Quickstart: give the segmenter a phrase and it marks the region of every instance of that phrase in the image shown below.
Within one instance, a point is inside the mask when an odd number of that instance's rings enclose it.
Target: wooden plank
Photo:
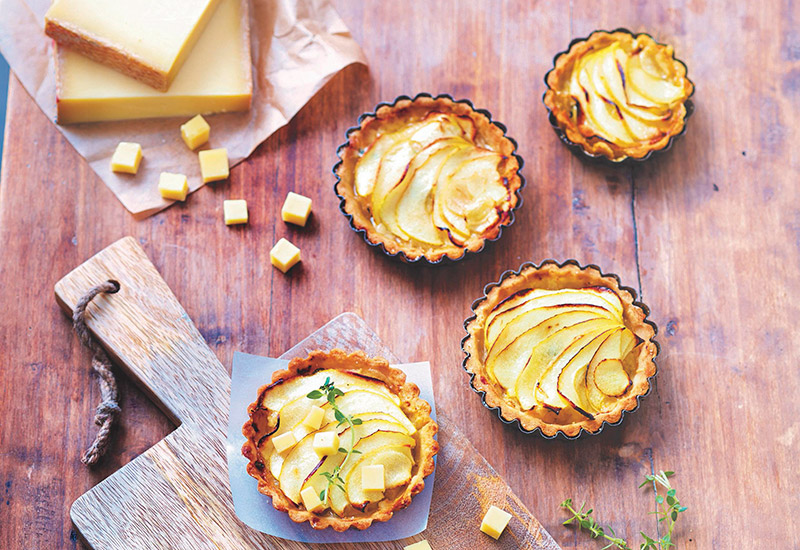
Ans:
[[[706,2],[700,1],[539,3],[443,0],[439,2],[336,2],[341,15],[365,50],[372,67],[346,69],[224,183],[210,186],[155,218],[134,222],[12,78],[0,195],[0,303],[0,483],[0,547],[71,547],[68,507],[75,498],[162,439],[173,427],[144,394],[122,379],[125,413],[110,456],[97,470],[87,471],[77,459],[95,432],[91,421],[98,396],[88,373],[89,359],[50,296],[55,280],[96,251],[126,235],[133,235],[143,246],[222,364],[228,365],[235,350],[275,356],[341,311],[356,311],[403,359],[432,361],[439,409],[453,419],[564,548],[596,548],[596,543],[560,525],[564,515],[557,505],[566,496],[590,500],[600,519],[635,541],[639,530],[655,531],[650,495],[635,485],[650,468],[676,468],[678,491],[689,508],[676,533],[687,548],[734,548],[747,539],[780,549],[800,546],[790,515],[799,502],[790,482],[798,467],[797,336],[790,325],[800,304],[796,132],[798,101],[798,2]],[[586,440],[548,442],[517,433],[482,409],[460,367],[461,322],[484,284],[523,262],[547,257],[594,262],[636,287],[639,274],[663,343],[658,389],[620,426]],[[358,114],[395,95],[425,90],[470,98],[506,124],[519,143],[528,185],[516,224],[480,256],[457,265],[428,269],[388,262],[347,229],[331,190],[335,149]],[[687,135],[670,153],[634,171],[589,166],[570,154],[553,135],[540,102],[543,76],[556,52],[595,28],[623,25],[673,42],[697,84],[696,110]],[[276,216],[288,190],[303,192],[315,200],[311,225],[303,230],[285,225]],[[268,248],[283,235],[302,246],[305,264],[286,277],[269,266]],[[252,221],[247,228],[226,228],[220,223],[223,198],[248,198]]]
[[[70,314],[83,294],[99,282],[109,280],[119,282],[119,292],[97,297],[87,309],[87,326],[120,365],[181,427],[78,499],[71,507],[70,516],[83,538],[96,550],[203,548],[247,549],[268,546],[284,549],[303,548],[301,544],[270,537],[249,529],[236,518],[229,487],[224,434],[229,410],[230,379],[138,243],[129,236],[107,247],[62,278],[55,286],[56,300]],[[505,483],[445,415],[440,415],[440,452],[436,460],[440,482],[435,484],[429,526],[423,536],[440,548],[461,548],[489,543],[479,529],[481,517],[491,503],[512,511],[514,518],[505,537],[491,547],[533,550],[558,550],[558,546]],[[357,315],[342,314],[283,355],[288,359],[315,349],[363,350],[399,361]],[[410,540],[374,545],[346,545],[355,548],[402,547]],[[451,527],[454,520],[465,526],[461,535],[454,538]]]

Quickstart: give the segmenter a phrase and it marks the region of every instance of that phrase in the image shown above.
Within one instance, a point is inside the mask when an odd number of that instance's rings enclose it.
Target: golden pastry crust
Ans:
[[[556,56],[554,68],[549,71],[545,77],[547,88],[543,100],[551,116],[551,123],[565,142],[569,145],[578,146],[590,157],[603,157],[615,163],[624,161],[629,158],[640,160],[649,157],[651,153],[669,148],[673,139],[685,131],[686,120],[693,110],[690,98],[694,91],[694,84],[688,79],[686,65],[681,61],[674,58],[674,51],[671,45],[660,44],[647,34],[635,34],[625,29],[620,29],[613,31],[596,31],[585,39],[572,41],[569,50]],[[580,122],[579,117],[572,117],[575,108],[581,108],[571,96],[566,88],[577,62],[590,52],[598,50],[615,42],[623,43],[625,49],[653,47],[662,49],[670,59],[677,79],[681,81],[684,90],[683,99],[671,112],[669,118],[664,120],[666,128],[655,137],[626,146],[619,145],[595,134],[593,130]]]
[[[414,384],[406,381],[406,375],[398,369],[390,367],[388,361],[379,357],[372,358],[360,351],[347,353],[339,349],[329,351],[316,350],[309,353],[308,357],[292,359],[286,370],[274,372],[271,383],[259,388],[259,398],[248,407],[249,420],[244,424],[242,432],[247,440],[242,448],[243,455],[248,459],[247,472],[258,481],[258,491],[270,497],[275,509],[287,512],[293,521],[298,523],[309,522],[314,529],[323,529],[331,527],[336,531],[344,531],[351,527],[361,530],[368,528],[374,521],[388,521],[396,511],[408,506],[414,496],[424,489],[424,478],[434,471],[434,458],[440,447],[434,438],[438,430],[438,425],[431,417],[431,406],[419,396],[419,388]],[[367,514],[349,517],[339,517],[329,510],[322,513],[313,513],[291,501],[281,490],[278,482],[260,460],[257,443],[267,434],[258,429],[259,414],[266,416],[267,412],[260,405],[262,393],[271,386],[295,377],[309,375],[323,369],[334,369],[353,373],[383,382],[391,392],[399,397],[401,409],[418,430],[413,435],[417,444],[415,448],[415,463],[411,479],[401,490],[379,502],[373,511]]]
[[[475,314],[464,323],[468,336],[462,341],[462,349],[466,355],[463,366],[470,375],[472,388],[482,395],[487,408],[499,410],[499,415],[507,422],[517,421],[524,431],[540,430],[545,437],[554,437],[560,433],[569,438],[577,437],[583,430],[589,433],[598,433],[605,423],[614,424],[620,422],[625,411],[634,411],[638,406],[639,399],[650,391],[649,379],[656,374],[655,358],[659,349],[655,339],[656,326],[646,319],[649,311],[645,305],[637,302],[631,289],[621,286],[617,275],[603,275],[596,266],[582,267],[572,260],[560,265],[552,261],[546,261],[540,266],[525,263],[517,272],[508,272],[480,299],[471,306]],[[596,414],[592,420],[573,410],[564,410],[560,416],[542,407],[524,411],[515,399],[507,397],[503,388],[491,380],[485,369],[484,324],[489,314],[496,305],[519,290],[537,288],[552,290],[568,288],[578,289],[599,286],[614,290],[622,300],[624,324],[641,340],[630,354],[635,354],[636,364],[630,389],[617,401],[612,409]]]
[[[446,94],[435,97],[422,93],[413,99],[401,97],[391,104],[380,104],[374,113],[363,115],[359,118],[359,126],[348,130],[348,141],[339,147],[338,154],[341,160],[333,169],[338,181],[334,188],[341,201],[340,209],[349,218],[353,229],[364,232],[367,242],[375,246],[381,246],[387,254],[412,262],[423,259],[430,263],[437,263],[446,258],[456,260],[461,258],[468,252],[480,252],[487,241],[497,240],[502,232],[502,228],[513,224],[513,210],[522,203],[518,192],[525,184],[519,172],[523,161],[516,153],[516,143],[505,135],[505,127],[491,120],[491,116],[487,111],[477,110],[467,101],[456,101]],[[420,121],[427,115],[438,112],[471,119],[476,127],[475,145],[500,153],[505,157],[498,168],[505,181],[509,196],[496,222],[477,235],[473,234],[462,246],[449,241],[440,246],[424,245],[410,241],[403,241],[394,236],[379,231],[375,228],[367,199],[356,194],[354,181],[356,164],[367,147],[376,140],[381,131],[398,129],[412,122]]]

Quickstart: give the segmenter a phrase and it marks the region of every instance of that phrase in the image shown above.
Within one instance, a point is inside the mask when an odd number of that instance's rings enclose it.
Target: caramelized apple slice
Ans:
[[[304,480],[301,491],[311,484],[314,488],[317,495],[327,486],[327,479],[321,474],[331,472],[343,462],[345,453],[337,453],[324,458],[317,469],[313,470]],[[380,431],[388,432],[407,433],[403,426],[393,421],[376,418],[372,420],[365,420],[355,427],[354,437],[357,443],[362,439]],[[323,429],[328,430],[339,429],[340,446],[346,449],[350,446],[350,429],[345,426],[337,426],[337,422],[332,422]],[[356,415],[356,418],[364,418],[364,415]]]
[[[432,141],[439,137],[447,135],[460,135],[465,131],[459,121],[448,115],[433,112],[429,114],[423,121],[410,125],[400,130],[380,135],[367,149],[357,162],[354,171],[354,185],[357,194],[363,197],[370,196],[375,188],[382,158],[393,147],[399,143],[412,140],[418,142]]]
[[[555,360],[576,340],[594,331],[612,326],[617,323],[606,318],[593,318],[561,328],[550,334],[533,347],[526,364],[515,384],[516,396],[523,410],[529,410],[538,404],[536,396],[536,391],[546,373],[550,370]],[[553,386],[557,385],[557,377],[560,373],[560,369],[555,375]],[[558,391],[554,388],[554,394]]]
[[[275,382],[266,389],[260,397],[260,404],[262,408],[278,411],[286,404],[300,397],[304,397],[313,390],[318,389],[328,377],[339,389],[345,392],[355,389],[366,389],[381,394],[399,405],[399,398],[390,391],[382,381],[362,375],[333,369],[323,369],[309,376],[295,377],[288,380]]]
[[[537,308],[558,305],[574,305],[578,306],[589,305],[605,309],[617,320],[622,321],[622,304],[616,293],[604,287],[591,287],[582,289],[574,289],[552,290],[534,289],[511,297],[502,303],[487,317],[486,342],[487,349],[493,345],[504,329],[510,322],[526,312]]]
[[[619,325],[612,321],[602,321],[570,343],[550,364],[540,379],[534,394],[540,404],[558,413],[570,404],[558,391],[558,379],[567,365],[580,351],[601,334]],[[592,357],[588,355],[587,362]]]
[[[336,399],[337,405],[344,415],[354,415],[364,411],[379,411],[388,414],[410,434],[416,433],[416,429],[397,404],[380,394],[365,390],[355,390],[346,393]],[[334,421],[334,411],[330,408],[326,413],[326,421]]]
[[[581,108],[586,116],[587,121],[597,135],[616,144],[624,146],[630,145],[634,142],[623,123],[621,113],[616,105],[611,99],[604,97],[600,90],[596,90],[592,76],[595,65],[602,52],[585,57],[583,68],[577,76],[579,87],[582,93],[578,97]]]
[[[409,482],[414,462],[410,447],[403,445],[390,445],[375,450],[360,457],[345,480],[345,486],[348,500],[354,508],[361,510],[370,502],[382,500],[384,492],[380,491],[364,490],[362,486],[362,471],[365,466],[380,464],[384,466],[384,482],[386,490],[401,486]]]
[[[613,334],[600,346],[590,362],[586,372],[586,380],[587,400],[593,414],[601,412],[613,405],[615,401],[601,392],[595,382],[596,369],[601,362],[607,359],[618,359],[626,357],[636,344],[636,336],[626,327]]]
[[[613,328],[600,333],[593,339],[581,348],[579,352],[573,356],[561,371],[558,377],[557,384],[558,393],[577,411],[589,418],[593,418],[590,412],[591,407],[588,403],[585,384],[585,376],[588,365],[597,350],[610,334],[619,328]]]
[[[416,154],[410,162],[403,178],[386,196],[383,201],[376,206],[376,197],[373,197],[373,208],[379,211],[376,220],[380,220],[391,233],[406,239],[410,238],[398,223],[398,205],[420,169],[436,157],[442,162],[461,144],[465,143],[463,139],[459,137],[440,138],[429,144]]]
[[[508,342],[504,347],[496,346],[486,359],[486,371],[501,385],[507,389],[509,395],[514,396],[519,391],[518,380],[524,369],[531,359],[531,352],[541,343],[564,328],[591,320],[599,319],[597,310],[583,311],[569,310],[559,313],[562,308],[557,305],[549,308],[541,308],[545,311],[535,310],[525,315],[531,318],[536,317],[532,322],[542,319],[537,323],[530,326],[523,319],[508,325],[505,334],[507,338],[498,339],[497,344]],[[515,329],[518,325],[520,330]]]
[[[684,95],[684,88],[675,85],[665,78],[660,78],[652,75],[643,68],[641,58],[642,53],[628,57],[626,74],[629,80],[630,86],[637,92],[646,98],[661,105],[672,105],[683,99]]]
[[[419,242],[434,245],[442,245],[446,236],[433,224],[433,190],[443,166],[447,159],[457,152],[466,148],[468,143],[464,141],[448,149],[439,151],[433,155],[420,167],[415,172],[406,191],[398,201],[397,210],[397,224],[408,236]]]
[[[614,397],[618,397],[624,394],[629,388],[632,382],[624,368],[621,360],[608,358],[602,361],[598,364],[595,370],[595,385],[603,394]]]
[[[415,442],[413,438],[407,435],[395,432],[388,432],[380,431],[361,439],[353,448],[361,454],[353,454],[347,462],[343,463],[339,475],[346,480],[349,475],[351,470],[357,462],[359,456],[363,456],[378,448],[389,446],[405,446],[411,448],[415,447]],[[331,508],[337,515],[341,516],[349,503],[345,491],[337,487],[332,487],[329,496],[329,501]]]

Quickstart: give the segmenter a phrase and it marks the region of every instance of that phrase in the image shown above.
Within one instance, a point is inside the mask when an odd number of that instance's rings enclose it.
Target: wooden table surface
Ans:
[[[678,548],[799,548],[800,537],[793,518],[800,504],[799,331],[790,323],[800,317],[800,126],[800,3],[794,2],[568,2],[337,2],[340,13],[367,54],[371,67],[352,66],[334,78],[293,120],[233,171],[229,182],[209,186],[164,213],[135,222],[12,77],[0,195],[0,548],[79,548],[67,511],[75,498],[169,433],[174,427],[142,393],[123,381],[123,419],[106,461],[93,471],[80,464],[79,455],[94,437],[93,413],[99,394],[89,370],[90,358],[53,299],[53,284],[75,266],[123,235],[136,236],[225,366],[235,350],[276,356],[342,311],[356,311],[402,359],[432,361],[438,408],[453,417],[563,548],[601,548],[599,543],[560,524],[565,515],[557,506],[566,496],[591,502],[598,518],[638,547],[638,531],[656,532],[652,493],[637,487],[643,475],[655,469],[675,469],[678,494],[689,509],[677,523]],[[548,441],[502,424],[468,387],[459,344],[472,301],[506,269],[551,257],[597,264],[640,292],[660,330],[659,372],[655,389],[621,425],[577,441]],[[330,170],[347,127],[379,101],[422,91],[450,93],[491,111],[519,143],[527,185],[515,225],[480,255],[455,265],[432,267],[400,264],[367,247],[339,213]],[[572,38],[621,25],[673,44],[697,86],[688,133],[667,153],[638,167],[590,166],[571,154],[551,131],[541,100],[544,74]],[[312,222],[304,230],[279,222],[279,209],[289,189],[314,199]],[[269,266],[271,244],[284,235],[302,247],[304,262],[286,276]],[[231,229],[222,224],[222,199],[247,198],[252,223]]]

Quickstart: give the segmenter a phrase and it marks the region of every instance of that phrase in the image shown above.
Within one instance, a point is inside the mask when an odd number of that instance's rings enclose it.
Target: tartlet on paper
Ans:
[[[434,438],[439,426],[431,419],[431,406],[419,397],[419,387],[406,381],[405,374],[381,358],[371,358],[362,352],[346,353],[341,350],[311,352],[307,357],[293,359],[286,370],[274,373],[271,383],[260,388],[258,399],[248,407],[249,419],[242,428],[246,440],[241,452],[248,460],[247,472],[257,480],[259,492],[271,497],[274,508],[287,512],[292,520],[299,523],[308,521],[316,530],[331,527],[338,532],[353,527],[364,530],[375,521],[387,521],[398,510],[407,506],[424,487],[424,478],[433,472],[438,445]],[[328,485],[322,472],[332,472],[337,465],[346,490],[336,487],[329,488],[322,511],[309,511],[298,494],[307,487],[314,487],[317,494]],[[363,493],[358,482],[362,466],[384,464],[387,486],[383,494]],[[318,458],[313,449],[314,434],[326,431],[338,433],[344,451],[353,443],[358,452],[350,455],[338,452]],[[360,420],[357,426],[337,422],[335,412],[325,398],[309,398],[308,394],[323,385],[327,380],[344,393],[336,398],[337,406],[351,418]],[[325,409],[325,419],[317,430],[310,430],[301,423],[313,405]],[[283,453],[277,453],[272,442],[285,433],[297,434],[297,443]]]
[[[561,264],[546,260],[541,266],[523,264],[518,271],[505,272],[499,282],[487,286],[484,295],[473,304],[474,315],[464,323],[468,334],[461,343],[465,354],[464,367],[471,376],[471,386],[482,396],[484,404],[506,422],[518,422],[523,432],[539,431],[547,438],[560,434],[573,439],[583,432],[598,433],[606,423],[615,424],[622,420],[624,412],[637,409],[640,398],[650,391],[650,378],[656,374],[655,356],[658,352],[655,325],[646,319],[649,311],[645,305],[635,301],[635,291],[621,285],[616,275],[605,275],[595,266],[582,267],[572,260]]]
[[[340,199],[340,208],[356,231],[363,232],[367,243],[380,247],[389,255],[413,262],[423,259],[430,263],[460,259],[468,252],[479,252],[487,241],[498,239],[503,227],[513,224],[513,211],[522,203],[518,193],[524,182],[519,173],[523,160],[516,154],[516,143],[505,135],[505,127],[493,121],[487,111],[477,110],[467,100],[455,101],[450,96],[421,94],[412,99],[403,95],[390,104],[380,104],[375,112],[362,115],[357,126],[347,132],[348,141],[337,150],[341,161],[333,168],[337,179],[335,190]]]

